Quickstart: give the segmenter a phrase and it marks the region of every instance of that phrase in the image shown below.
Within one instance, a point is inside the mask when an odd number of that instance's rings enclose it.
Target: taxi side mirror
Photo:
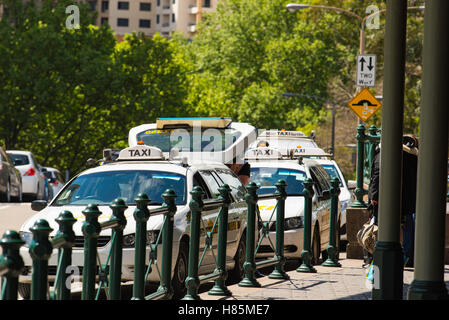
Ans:
[[[330,190],[324,190],[322,193],[322,197],[321,195],[322,200],[329,200],[331,197]]]
[[[31,209],[34,211],[40,211],[44,209],[47,205],[47,201],[45,200],[33,200],[31,204]]]

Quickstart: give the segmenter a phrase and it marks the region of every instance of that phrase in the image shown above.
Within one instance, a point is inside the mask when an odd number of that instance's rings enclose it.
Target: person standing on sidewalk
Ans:
[[[414,247],[415,225],[416,201],[417,177],[418,145],[418,140],[413,134],[407,134],[403,136],[402,186],[402,196],[401,223],[403,239],[402,243],[404,254],[404,267],[413,267],[414,263]]]

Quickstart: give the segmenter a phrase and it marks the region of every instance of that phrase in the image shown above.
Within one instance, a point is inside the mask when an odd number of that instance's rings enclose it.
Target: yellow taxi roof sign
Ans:
[[[348,105],[356,114],[362,121],[366,121],[376,112],[381,108],[381,104],[367,88],[363,88],[352,100],[348,102]]]
[[[157,118],[156,123],[157,129],[171,129],[176,128],[189,127],[200,126],[204,128],[223,128],[221,129],[227,128],[232,121],[232,119],[228,117],[182,117],[180,118]]]
[[[118,161],[139,160],[165,160],[162,151],[158,148],[145,145],[136,145],[138,146],[129,147],[121,150],[117,159]]]

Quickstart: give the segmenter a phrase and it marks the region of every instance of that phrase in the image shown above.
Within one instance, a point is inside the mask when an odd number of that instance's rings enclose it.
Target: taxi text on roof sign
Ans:
[[[348,104],[348,105],[356,114],[362,121],[368,120],[375,112],[381,108],[381,104],[372,94],[366,87],[361,92],[354,97]]]
[[[294,158],[302,156],[303,157],[330,157],[331,155],[325,152],[323,149],[319,148],[293,148],[295,149],[290,149],[290,156]]]
[[[118,160],[163,160],[164,158],[162,151],[159,148],[151,147],[144,145],[136,145],[138,146],[130,147],[126,148],[120,151],[117,161]]]
[[[299,131],[286,131],[272,130],[268,130],[263,132],[258,136],[263,137],[306,137],[306,136],[303,132]]]
[[[245,155],[245,159],[251,160],[262,159],[281,159],[282,157],[282,153],[277,149],[266,147],[258,147],[260,148],[251,149],[247,151]]]

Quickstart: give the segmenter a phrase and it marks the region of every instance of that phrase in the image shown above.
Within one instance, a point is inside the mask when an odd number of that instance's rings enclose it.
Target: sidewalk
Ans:
[[[232,297],[219,297],[208,295],[207,291],[200,294],[201,299],[206,300],[371,300],[371,290],[366,286],[365,277],[366,269],[362,268],[362,260],[346,259],[346,254],[343,252],[339,261],[343,267],[329,267],[315,266],[317,273],[312,274],[296,272],[294,268],[289,268],[287,272],[290,278],[289,280],[273,280],[265,276],[257,279],[262,286],[261,288],[247,288],[239,287],[238,284],[227,286],[232,293]],[[405,268],[404,273],[404,298],[405,300],[409,286],[413,280],[413,268]],[[445,277],[446,285],[449,290],[449,265],[445,265]]]

